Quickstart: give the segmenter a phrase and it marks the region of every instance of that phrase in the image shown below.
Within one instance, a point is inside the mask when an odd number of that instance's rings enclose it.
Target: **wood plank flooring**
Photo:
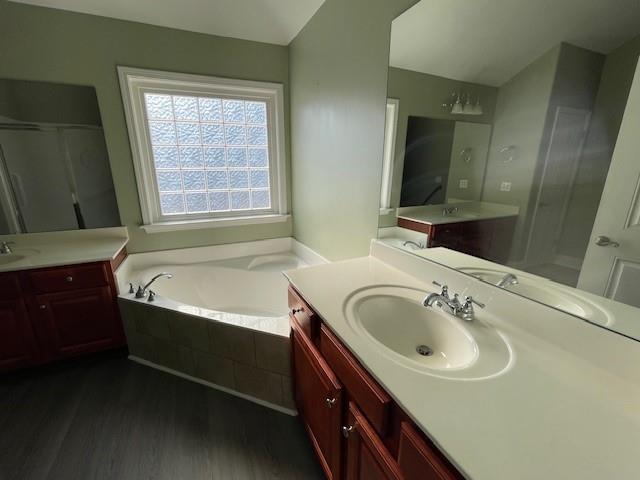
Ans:
[[[0,480],[174,479],[185,480],[322,479],[323,475],[299,420],[235,397],[132,362],[120,355],[111,356],[0,379]]]

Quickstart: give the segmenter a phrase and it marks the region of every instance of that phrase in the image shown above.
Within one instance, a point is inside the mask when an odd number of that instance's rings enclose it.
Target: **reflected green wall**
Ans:
[[[289,132],[288,111],[288,47],[194,33],[131,22],[0,1],[0,78],[22,79],[94,86],[97,92],[122,224],[128,226],[131,239],[128,249],[134,252],[246,241],[291,235],[292,221],[277,224],[231,227],[163,233],[146,234],[138,227],[142,222],[130,148],[116,69],[118,65],[282,83],[285,91],[286,132]]]
[[[329,259],[341,259],[367,254],[370,240],[377,236],[387,84],[391,21],[417,0],[327,0],[290,45],[292,144],[293,167],[292,172],[294,231],[296,238]]]

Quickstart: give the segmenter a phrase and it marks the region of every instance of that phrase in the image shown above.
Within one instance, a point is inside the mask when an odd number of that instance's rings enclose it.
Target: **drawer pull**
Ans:
[[[327,406],[327,407],[331,409],[336,403],[336,398],[334,397],[332,398],[328,397],[325,399]]]
[[[66,282],[71,282],[73,281],[73,277],[71,276],[67,276],[65,279]]]
[[[45,304],[41,304],[40,306],[39,304],[39,308],[42,310],[46,309],[46,305]]]
[[[349,438],[349,437],[351,433],[354,429],[354,426],[352,425],[350,426],[343,426],[342,429],[342,434],[344,438]]]
[[[304,312],[304,308],[302,307],[298,307],[300,308],[293,308],[292,310],[292,314],[294,315],[301,312]]]

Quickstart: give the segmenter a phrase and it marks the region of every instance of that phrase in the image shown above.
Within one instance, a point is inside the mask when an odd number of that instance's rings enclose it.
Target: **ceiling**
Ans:
[[[493,86],[501,86],[536,58],[563,41],[578,46],[606,54],[640,33],[640,0],[423,0],[394,20],[392,25],[390,66]]]
[[[138,22],[202,33],[284,45],[288,45],[325,0],[11,0],[17,2]]]

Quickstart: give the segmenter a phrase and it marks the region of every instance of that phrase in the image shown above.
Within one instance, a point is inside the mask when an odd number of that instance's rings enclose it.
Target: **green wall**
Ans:
[[[391,193],[391,207],[399,205],[403,172],[408,116],[418,116],[436,119],[483,123],[492,123],[498,92],[498,88],[460,81],[442,77],[393,67],[389,67],[388,78],[388,97],[399,99],[398,120],[396,138],[395,155],[393,165],[393,179]],[[464,116],[451,114],[449,110],[442,107],[443,103],[448,100],[453,92],[466,92],[471,93],[474,99],[479,94],[484,113],[480,116]],[[381,218],[381,223],[384,227],[389,225],[389,221]],[[393,220],[395,225],[395,217],[392,213]]]
[[[584,257],[588,245],[614,148],[640,53],[640,36],[637,36],[606,56],[600,80],[600,85],[594,105],[590,128],[586,138],[582,156],[576,177],[576,185],[572,192],[569,204],[564,228],[559,245],[559,252],[566,255],[580,258]]]
[[[0,78],[34,80],[94,86],[96,90],[111,164],[121,220],[129,229],[131,239],[128,249],[134,252],[226,243],[284,236],[292,234],[292,222],[276,224],[148,234],[137,228],[142,222],[129,142],[116,69],[118,65],[282,83],[285,88],[285,114],[288,110],[288,47],[200,34],[142,24],[13,3],[0,0]],[[290,124],[286,118],[286,132]]]
[[[327,0],[290,45],[292,144],[293,167],[292,174],[294,233],[296,238],[329,259],[341,259],[367,254],[370,240],[377,236],[389,54],[390,28],[393,19],[417,0]]]

